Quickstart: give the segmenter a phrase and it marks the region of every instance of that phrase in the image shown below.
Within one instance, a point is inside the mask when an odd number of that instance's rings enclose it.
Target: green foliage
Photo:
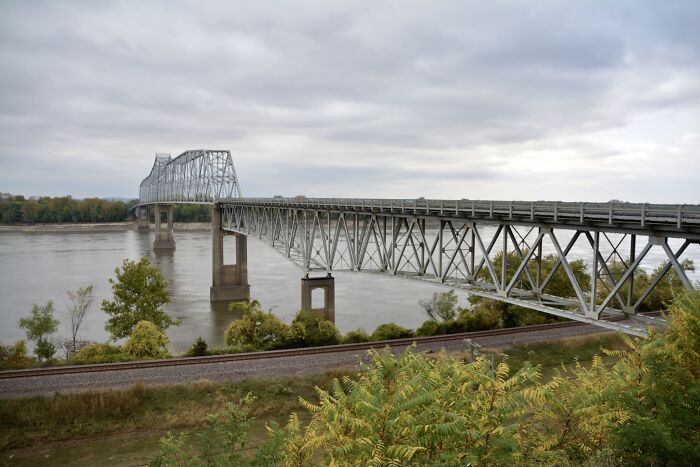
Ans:
[[[472,295],[468,298],[474,312],[483,311],[486,315],[500,315],[501,326],[506,328],[561,321],[562,318],[496,300],[486,299]],[[577,295],[563,267],[559,266],[545,287],[543,293],[571,299]],[[584,260],[579,259],[568,262],[582,290],[589,290],[591,285],[591,277],[587,270],[587,266]],[[557,263],[558,255],[551,254],[543,256],[541,264],[541,279],[547,277]],[[509,252],[507,256],[507,282],[511,281],[520,263],[520,259],[517,252]],[[500,281],[503,268],[503,252],[498,252],[493,261],[494,270]],[[534,258],[528,262],[527,270],[532,277],[536,277],[537,264]],[[491,275],[487,269],[483,268],[479,273],[478,278],[483,281],[491,282]],[[531,288],[525,272],[519,278],[518,282],[523,283],[523,288],[527,289]],[[527,254],[526,250],[523,254]]]
[[[287,345],[293,347],[308,347],[330,345],[338,344],[340,340],[340,334],[334,324],[321,316],[313,312],[305,310],[301,310],[297,314],[288,329],[287,334]]]
[[[341,343],[345,344],[356,343],[369,342],[371,339],[369,335],[362,329],[358,329],[349,331],[341,338]]]
[[[659,282],[640,305],[638,311],[642,312],[649,311],[664,311],[677,295],[682,294],[685,289],[675,269],[671,267],[664,275],[664,271],[668,265],[667,262],[660,265],[650,274],[638,267],[634,273],[634,281],[633,296],[635,303],[647,289],[654,282],[661,276]],[[602,302],[608,294],[612,288],[610,277],[617,282],[626,271],[626,267],[622,262],[614,261],[607,265],[611,275],[601,277],[598,282],[598,303]],[[690,259],[686,259],[680,263],[684,271],[695,271],[694,262]],[[622,297],[627,297],[629,292],[629,280],[619,288]]]
[[[167,348],[169,341],[167,335],[163,332],[153,323],[148,321],[143,320],[138,322],[124,346],[126,353],[137,358],[162,358],[169,355]]]
[[[56,332],[59,321],[54,318],[54,306],[51,300],[45,306],[33,305],[31,314],[30,316],[19,320],[19,327],[25,330],[28,339],[35,342],[35,347],[34,352],[37,356],[40,362],[52,358],[56,350],[55,346],[47,339],[47,336]]]
[[[204,356],[208,355],[208,346],[205,340],[200,336],[195,340],[192,346],[187,353],[188,356]]]
[[[429,300],[420,300],[419,303],[421,307],[425,310],[430,319],[435,320],[439,319],[445,321],[454,319],[457,314],[457,309],[456,307],[458,299],[453,289],[448,292],[435,292]]]
[[[127,204],[121,201],[114,201],[95,198],[88,198],[80,200],[75,200],[71,196],[57,197],[33,197],[27,198],[20,195],[7,198],[0,198],[0,223],[4,224],[27,223],[80,223],[115,222],[127,220],[128,210]]]
[[[111,363],[130,360],[132,359],[121,347],[108,344],[109,343],[94,343],[83,347],[71,358],[71,362],[77,364]]]
[[[102,300],[102,310],[110,316],[105,327],[115,341],[129,336],[138,322],[143,321],[149,321],[157,326],[159,330],[164,331],[171,325],[180,323],[166,314],[162,307],[171,300],[167,288],[168,282],[157,268],[151,264],[146,256],[137,262],[125,259],[121,267],[115,269],[116,279],[109,278],[113,291],[113,300]]]
[[[232,312],[242,313],[242,317],[234,321],[225,332],[225,343],[231,347],[238,347],[245,350],[270,350],[284,348],[287,338],[288,326],[270,311],[266,312],[261,309],[259,301],[253,300],[249,302],[234,302],[229,307]]]
[[[386,323],[377,327],[371,336],[371,339],[375,341],[380,340],[387,340],[413,337],[413,332],[409,329],[407,329],[397,324],[393,323]]]
[[[25,340],[18,340],[15,344],[6,346],[0,345],[0,369],[17,369],[26,367],[32,362],[26,355],[27,352]]]

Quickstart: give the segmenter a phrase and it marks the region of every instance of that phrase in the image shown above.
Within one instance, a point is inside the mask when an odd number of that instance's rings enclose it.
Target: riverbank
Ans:
[[[74,233],[84,232],[88,233],[93,232],[115,232],[133,230],[137,230],[137,223],[128,221],[126,222],[102,223],[77,223],[55,224],[24,224],[0,225],[0,232],[27,232],[42,233],[51,232]],[[193,222],[191,223],[174,223],[174,231],[209,231],[211,224],[207,222]],[[154,231],[154,226],[150,225],[150,230]]]

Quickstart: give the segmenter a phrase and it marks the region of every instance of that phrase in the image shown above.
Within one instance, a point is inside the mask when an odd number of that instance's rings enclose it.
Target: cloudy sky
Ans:
[[[379,197],[413,197],[535,200],[539,199],[700,203],[700,2],[692,1],[511,1],[503,2],[431,1],[266,2],[96,1],[1,1],[0,10],[0,191],[33,195],[114,196],[135,197],[157,151],[177,154],[189,148],[231,149],[245,196],[285,195]]]

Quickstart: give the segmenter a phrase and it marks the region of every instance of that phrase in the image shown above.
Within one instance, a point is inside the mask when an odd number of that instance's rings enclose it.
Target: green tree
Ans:
[[[153,323],[149,321],[143,320],[137,323],[128,339],[124,345],[124,349],[128,355],[138,358],[162,358],[169,355],[167,347],[169,342],[167,335],[163,332]]]
[[[40,362],[44,360],[49,359],[55,354],[55,346],[48,341],[48,336],[56,332],[59,321],[54,318],[54,305],[51,300],[44,306],[33,304],[31,316],[19,319],[19,327],[24,330],[29,340],[35,342],[35,352]]]
[[[236,346],[243,350],[263,351],[283,348],[286,344],[287,340],[288,326],[270,311],[266,312],[262,310],[258,301],[253,300],[248,302],[234,302],[228,307],[231,311],[242,314],[241,318],[233,322],[225,332],[225,340],[228,346]]]
[[[397,324],[393,323],[384,323],[377,327],[370,337],[375,341],[380,340],[388,340],[404,338],[413,337],[413,333],[412,330],[403,327]]]
[[[110,317],[106,323],[105,328],[114,340],[130,336],[139,321],[151,321],[160,331],[164,331],[171,325],[177,325],[180,321],[172,319],[162,308],[170,299],[167,288],[168,282],[157,268],[151,264],[147,257],[143,257],[137,262],[125,259],[121,267],[115,269],[116,279],[109,279],[113,292],[113,300],[102,300],[102,310]]]
[[[334,324],[321,316],[313,312],[305,310],[301,310],[297,314],[289,327],[287,335],[287,342],[289,346],[296,347],[305,347],[331,345],[337,344],[340,340],[340,334]]]
[[[435,292],[429,300],[419,300],[420,305],[431,319],[436,321],[440,319],[444,321],[454,319],[457,314],[456,306],[458,299],[453,289],[447,292]]]

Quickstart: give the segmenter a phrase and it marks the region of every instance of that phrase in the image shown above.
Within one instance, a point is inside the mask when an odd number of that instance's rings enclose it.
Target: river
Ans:
[[[33,304],[44,304],[49,300],[54,300],[57,317],[61,322],[57,336],[69,336],[69,327],[66,315],[66,292],[91,283],[95,288],[95,305],[86,317],[80,332],[80,338],[103,342],[109,337],[103,327],[107,316],[99,308],[100,300],[111,297],[111,287],[107,280],[124,258],[136,259],[146,255],[171,281],[171,302],[165,307],[168,313],[182,321],[181,325],[168,329],[171,351],[181,351],[189,348],[196,337],[201,335],[212,346],[222,345],[224,330],[235,317],[224,305],[209,303],[209,288],[211,284],[211,237],[208,231],[176,231],[176,251],[171,254],[154,254],[151,247],[153,234],[129,230],[112,232],[64,233],[0,232],[0,341],[7,344],[25,336],[16,323],[20,318],[29,314]],[[428,297],[439,288],[433,285],[394,277],[336,272],[336,325],[343,332],[360,327],[371,333],[379,324],[392,321],[414,329],[427,318],[418,303],[419,299]],[[265,309],[271,309],[286,322],[290,322],[300,306],[300,280],[303,272],[275,251],[252,237],[248,243],[248,268],[251,297],[258,299]],[[466,294],[460,291],[460,304],[466,305]]]
[[[153,233],[140,233],[134,230],[108,232],[0,232],[0,341],[7,344],[25,336],[16,323],[20,318],[29,314],[33,304],[45,304],[49,299],[55,302],[57,316],[61,322],[57,336],[64,337],[70,334],[66,315],[66,292],[91,283],[95,288],[95,303],[79,332],[82,339],[104,342],[108,337],[103,327],[107,316],[99,308],[100,300],[111,297],[111,287],[108,281],[124,258],[137,259],[147,255],[170,281],[171,301],[166,307],[168,313],[182,321],[181,325],[168,329],[172,351],[182,351],[190,347],[196,336],[203,336],[211,346],[222,345],[224,330],[236,317],[221,304],[209,303],[209,288],[211,284],[211,239],[209,231],[176,231],[177,250],[173,253],[155,254],[151,248]],[[360,327],[371,333],[377,325],[392,321],[410,328],[418,327],[427,317],[417,302],[439,290],[438,286],[413,280],[370,274],[336,272],[336,325],[343,332]],[[260,241],[250,237],[248,244],[248,268],[251,296],[289,323],[300,306],[300,286],[301,270]],[[663,253],[657,246],[657,251],[649,255],[647,269],[653,269],[663,258]],[[700,248],[694,244],[687,254],[700,266]],[[458,291],[460,305],[466,305],[466,293]],[[581,256],[591,255],[590,248],[581,247]],[[696,281],[700,276],[696,273],[688,276]],[[679,240],[671,240],[671,246],[677,247]],[[637,246],[640,250],[644,243],[640,240]]]

